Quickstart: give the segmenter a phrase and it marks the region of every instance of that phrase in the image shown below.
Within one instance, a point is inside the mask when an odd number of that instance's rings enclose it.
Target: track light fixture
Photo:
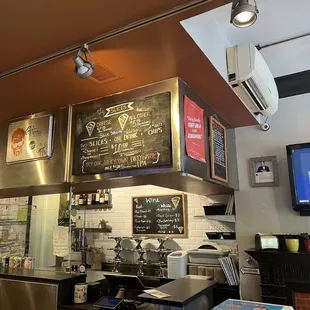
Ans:
[[[235,26],[239,28],[244,28],[248,27],[252,25],[256,22],[259,11],[257,7],[256,0],[254,0],[255,5],[249,4],[249,0],[234,0],[232,5],[231,16],[231,20],[230,22]]]
[[[87,44],[84,44],[80,49],[78,52],[77,56],[73,57],[73,60],[75,64],[75,73],[81,78],[88,78],[93,72],[94,67],[94,63],[93,58]],[[88,61],[87,54],[89,55],[90,61]],[[82,57],[84,54],[84,58]]]

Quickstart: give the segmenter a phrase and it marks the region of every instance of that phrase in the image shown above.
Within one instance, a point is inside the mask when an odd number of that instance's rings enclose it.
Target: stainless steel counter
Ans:
[[[16,309],[31,310],[56,310],[59,305],[64,304],[69,304],[73,302],[74,284],[81,282],[85,282],[87,275],[69,274],[63,272],[48,270],[20,270],[8,268],[5,268],[0,270],[0,310]]]
[[[3,278],[8,279],[38,282],[38,281],[43,282],[54,283],[59,284],[59,282],[70,279],[76,278],[80,278],[81,283],[86,277],[85,275],[81,275],[78,273],[66,273],[62,271],[59,271],[54,268],[53,269],[31,270],[25,270],[27,269],[22,270],[9,268],[0,268],[0,279]]]

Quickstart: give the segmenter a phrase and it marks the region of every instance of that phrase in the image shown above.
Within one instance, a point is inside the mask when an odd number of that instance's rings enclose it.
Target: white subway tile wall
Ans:
[[[138,196],[176,193],[177,191],[165,188],[150,185],[142,186],[112,189],[112,202],[113,206],[112,210],[102,211],[86,211],[86,215],[85,222],[88,227],[98,227],[100,219],[103,219],[109,222],[108,224],[112,226],[112,234],[109,236],[119,236],[124,237],[132,235],[132,231],[131,196]],[[219,222],[206,220],[207,219],[194,218],[195,215],[204,215],[204,211],[203,207],[212,201],[206,197],[188,193],[184,193],[187,195],[188,238],[175,238],[173,242],[165,244],[167,248],[190,250],[198,247],[203,244],[208,244],[202,239],[207,239],[205,232],[224,232],[233,231],[232,227],[229,227]],[[108,239],[108,234],[96,234],[88,233],[88,244],[92,244],[96,247],[104,248],[105,260],[112,260],[114,257],[114,252],[106,249],[115,247],[115,241]],[[147,240],[141,245],[156,248],[159,242]],[[126,259],[131,260],[136,258],[135,253],[125,253],[121,253]],[[130,247],[134,247],[136,243],[126,240],[127,244],[122,246]],[[83,217],[85,212],[79,211],[77,215]]]
[[[0,248],[0,255],[24,255],[25,247],[26,225],[21,225],[17,223],[12,223],[11,225],[7,225],[8,221],[17,221],[18,209],[22,206],[26,206],[28,203],[28,197],[18,197],[14,198],[0,199],[0,242],[2,246]],[[2,224],[2,222],[6,223],[7,224]]]

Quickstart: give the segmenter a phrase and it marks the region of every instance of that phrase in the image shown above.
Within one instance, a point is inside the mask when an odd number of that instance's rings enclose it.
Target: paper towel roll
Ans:
[[[78,304],[87,302],[87,294],[88,284],[84,283],[80,283],[75,285],[74,296],[74,303],[78,303]]]

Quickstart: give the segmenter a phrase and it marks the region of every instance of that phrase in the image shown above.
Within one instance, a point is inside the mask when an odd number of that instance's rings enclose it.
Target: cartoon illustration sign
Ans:
[[[53,125],[53,115],[48,115],[46,116],[31,118],[16,122],[10,124],[8,130],[7,157],[7,163],[11,163],[36,160],[51,157],[52,151]]]

